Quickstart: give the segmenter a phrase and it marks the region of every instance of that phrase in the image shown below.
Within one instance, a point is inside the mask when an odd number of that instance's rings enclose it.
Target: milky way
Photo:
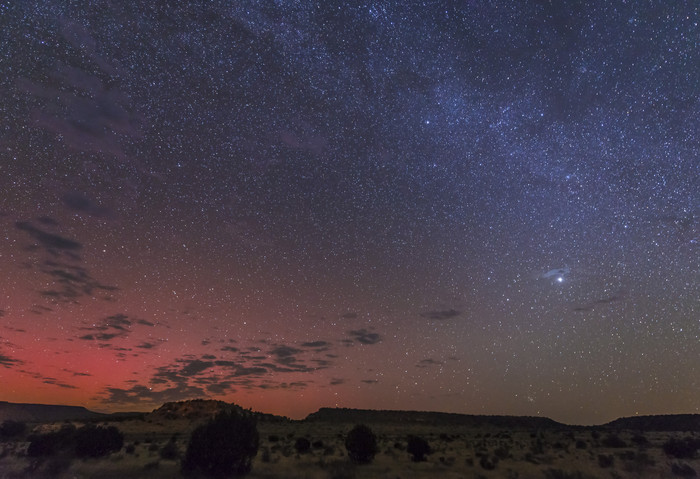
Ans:
[[[563,422],[589,424],[636,414],[700,412],[700,148],[700,12],[696,2],[352,2],[179,2],[178,7],[92,0],[82,2],[36,1],[0,3],[0,223],[0,351],[1,401],[79,404],[98,410],[147,410],[165,401],[202,397],[222,399],[267,412],[302,417],[322,406],[432,410],[478,414],[544,415]]]

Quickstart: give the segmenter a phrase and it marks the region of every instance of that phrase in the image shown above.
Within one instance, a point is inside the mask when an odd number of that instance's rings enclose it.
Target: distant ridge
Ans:
[[[0,401],[0,421],[11,420],[27,422],[43,422],[73,420],[84,420],[104,418],[110,417],[109,415],[94,412],[79,406],[52,405],[40,404],[13,403]]]
[[[234,411],[245,415],[249,414],[254,416],[259,420],[270,421],[268,422],[288,420],[286,418],[279,416],[247,410],[235,404],[217,400],[199,399],[189,400],[165,403],[144,417],[149,420],[161,420],[188,419],[194,421],[211,418],[221,411]]]
[[[624,429],[637,429],[647,431],[691,431],[700,432],[700,414],[677,414],[675,415],[660,415],[636,416],[620,418],[606,424],[605,427]]]
[[[545,417],[485,415],[470,415],[451,413],[415,411],[381,410],[372,410],[337,408],[322,408],[310,415],[304,420],[309,422],[360,423],[413,423],[438,426],[447,425],[455,425],[478,428],[485,426],[490,426],[502,428],[545,429],[553,429],[571,427]]]

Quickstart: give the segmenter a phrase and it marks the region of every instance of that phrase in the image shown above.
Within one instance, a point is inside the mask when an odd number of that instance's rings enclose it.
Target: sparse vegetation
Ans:
[[[663,444],[663,451],[669,456],[679,459],[691,459],[695,457],[700,446],[700,440],[689,436],[681,439],[671,438]]]
[[[235,472],[219,473],[213,468],[197,467],[185,468],[186,455],[195,436],[191,430],[216,416],[216,410],[193,421],[186,414],[175,420],[163,420],[165,427],[137,419],[119,422],[90,421],[88,427],[76,422],[31,423],[18,437],[0,442],[0,476],[7,477],[155,477],[189,477],[196,479],[242,475],[253,468],[255,477],[313,477],[338,479],[366,477],[408,477],[423,479],[441,476],[520,479],[527,477],[550,479],[589,479],[595,477],[614,479],[653,477],[698,477],[700,460],[697,448],[700,437],[693,423],[688,421],[690,432],[601,427],[598,440],[592,439],[590,427],[510,429],[503,427],[482,427],[466,428],[437,421],[409,422],[378,421],[352,434],[346,422],[304,421],[274,421],[237,409],[233,416],[255,418],[255,431],[265,438],[254,455]],[[106,442],[94,439],[110,430],[124,434],[127,440],[118,452],[119,443],[108,449],[114,453],[85,453],[79,458],[77,453],[79,436],[89,437],[91,446]],[[236,448],[214,446],[206,449],[210,455],[217,450],[230,454]],[[611,448],[621,440],[627,447]],[[376,461],[372,466],[358,465]],[[349,444],[360,444],[356,450]],[[533,449],[543,451],[534,455]],[[119,429],[109,427],[114,423]]]
[[[373,431],[368,427],[364,425],[356,425],[348,434],[345,443],[346,448],[351,461],[357,464],[364,464],[371,463],[378,451],[377,438]]]
[[[241,476],[250,472],[252,465],[252,460],[258,452],[259,444],[259,438],[256,422],[252,415],[245,415],[236,411],[224,411],[219,413],[210,421],[194,430],[191,436],[182,465],[183,471],[187,473],[196,472],[215,477],[232,476]]]

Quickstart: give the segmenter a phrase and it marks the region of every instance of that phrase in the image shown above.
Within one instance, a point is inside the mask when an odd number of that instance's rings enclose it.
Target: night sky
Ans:
[[[260,411],[300,418],[323,406],[429,410],[476,414],[540,415],[571,424],[599,424],[624,415],[700,412],[700,8],[695,1],[500,1],[426,2],[244,1],[137,2],[48,0],[0,2],[0,400],[82,405],[97,411],[149,410],[168,400],[218,398]]]

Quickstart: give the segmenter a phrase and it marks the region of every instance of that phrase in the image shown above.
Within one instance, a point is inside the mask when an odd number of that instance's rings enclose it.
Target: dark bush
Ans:
[[[125,452],[128,454],[134,454],[135,452],[135,445],[133,444],[128,444],[125,448]]]
[[[486,470],[495,470],[499,461],[497,457],[488,455],[484,455],[480,457],[479,463],[482,468]]]
[[[26,429],[26,425],[24,422],[11,420],[5,420],[0,426],[0,439],[6,439],[15,438],[25,433]]]
[[[304,454],[309,452],[311,448],[311,444],[309,440],[308,439],[303,437],[300,437],[296,439],[294,447],[298,454]]]
[[[407,452],[411,454],[413,462],[421,462],[426,460],[425,456],[430,454],[432,452],[429,443],[424,439],[420,437],[409,434],[407,442]]]
[[[601,444],[603,447],[612,448],[623,448],[628,446],[617,434],[609,434],[604,438],[602,439]]]
[[[649,443],[648,439],[643,435],[641,434],[635,434],[631,439],[632,442],[637,445],[641,447],[643,446],[647,446]]]
[[[690,465],[683,463],[673,463],[671,467],[672,474],[679,477],[697,477],[697,473]]]
[[[256,422],[252,416],[234,411],[223,411],[215,416],[212,420],[194,430],[190,438],[185,457],[182,464],[183,471],[195,473],[199,472],[212,477],[221,477],[235,475],[244,475],[251,471],[252,460],[258,452],[259,444],[259,438]]]
[[[64,451],[69,449],[73,449],[74,445],[76,429],[74,425],[69,424],[62,426],[60,430],[43,434],[33,435],[29,437],[29,445],[27,451],[27,455],[31,457],[40,457],[52,455],[60,451]]]
[[[170,440],[167,444],[160,449],[159,454],[162,459],[169,460],[177,460],[180,454],[177,445],[176,441]]]
[[[357,464],[366,464],[372,462],[378,450],[377,439],[375,435],[371,429],[364,425],[356,425],[348,434],[345,441],[345,444],[350,460]]]
[[[686,437],[681,439],[671,438],[663,444],[663,450],[668,455],[680,459],[691,459],[695,457],[700,446],[700,439],[695,439],[691,437]]]
[[[315,449],[322,449],[324,448],[324,444],[322,440],[317,440],[312,443],[312,447]]]
[[[613,466],[614,464],[614,457],[611,455],[604,455],[600,454],[599,456],[598,454],[598,463],[599,467],[604,468],[609,468]]]
[[[279,436],[275,435],[269,435],[268,437],[268,441],[271,442],[278,442],[280,440]]]
[[[90,457],[94,458],[105,456],[113,452],[119,451],[123,446],[123,434],[114,426],[104,427],[86,426],[79,429],[75,432],[75,450],[76,456],[83,458]]]
[[[575,445],[577,449],[585,449],[587,448],[587,444],[586,441],[580,439],[576,441]]]
[[[503,444],[494,450],[494,454],[498,459],[503,460],[507,459],[511,457],[510,449],[508,445]]]

